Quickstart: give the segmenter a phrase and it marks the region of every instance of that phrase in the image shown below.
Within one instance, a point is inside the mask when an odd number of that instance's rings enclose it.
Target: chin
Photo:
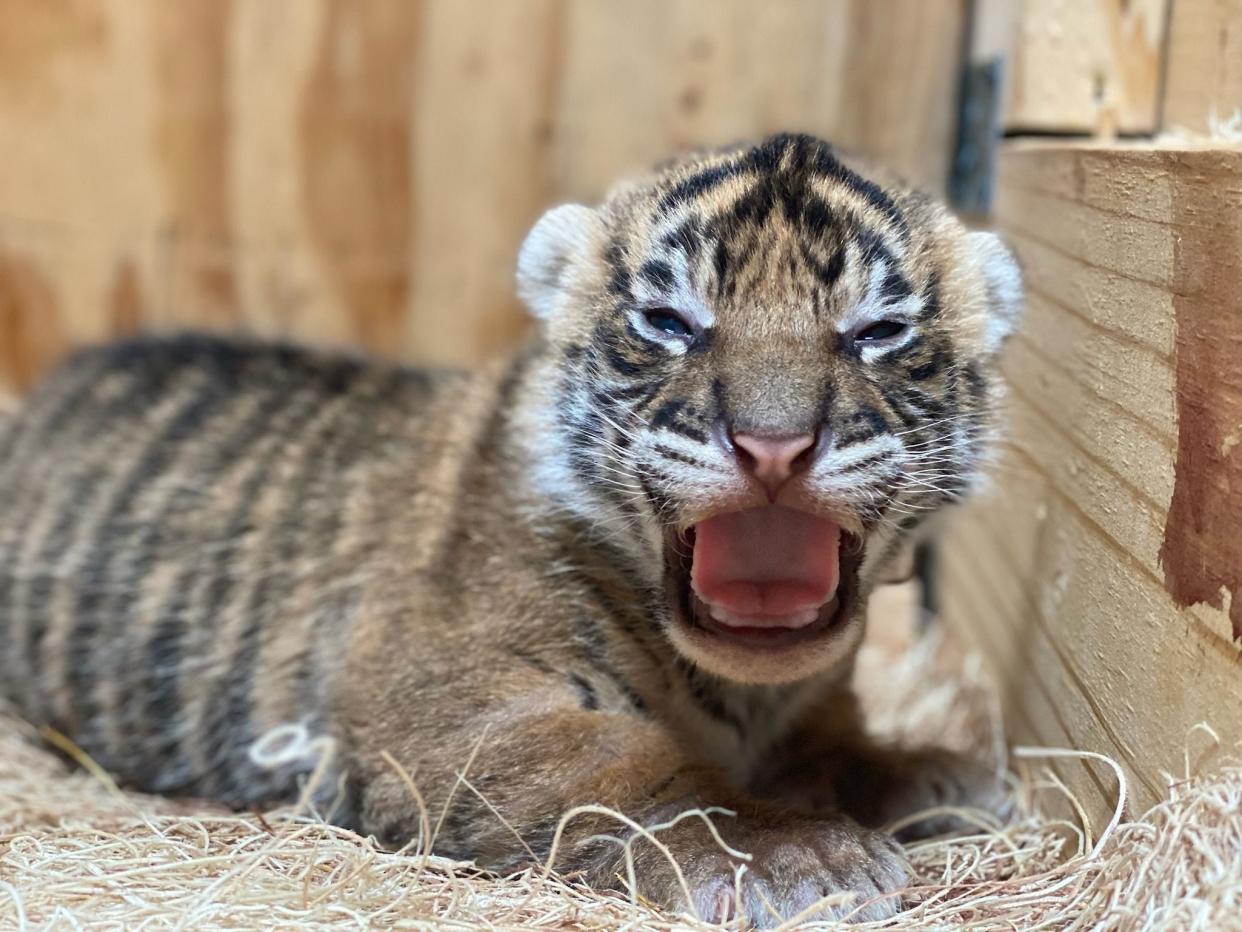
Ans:
[[[713,599],[696,564],[705,562],[699,524],[679,533],[669,532],[664,539],[665,590],[671,616],[670,637],[678,651],[702,669],[727,680],[745,684],[783,684],[847,670],[864,633],[864,600],[859,574],[864,550],[862,540],[827,520],[802,515],[798,520],[823,522],[837,528],[838,546],[825,549],[823,558],[832,562],[831,575],[836,580],[830,591],[819,591],[796,602],[763,605],[753,600],[742,606]],[[785,585],[773,567],[767,567],[761,586],[770,588]],[[787,544],[772,539],[769,547],[778,555]]]

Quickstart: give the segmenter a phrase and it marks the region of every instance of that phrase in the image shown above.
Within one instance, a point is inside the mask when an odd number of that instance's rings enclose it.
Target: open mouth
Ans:
[[[860,542],[833,521],[777,504],[717,515],[668,540],[669,573],[680,623],[721,640],[755,650],[782,649],[816,638],[849,617],[861,555]]]

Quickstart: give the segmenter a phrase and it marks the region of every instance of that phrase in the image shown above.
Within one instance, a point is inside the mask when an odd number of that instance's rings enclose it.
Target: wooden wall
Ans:
[[[513,298],[512,263],[522,235],[543,208],[562,199],[597,199],[612,179],[682,146],[719,143],[782,129],[808,130],[871,153],[935,190],[943,189],[953,128],[962,0],[789,0],[761,5],[745,0],[248,0],[0,0],[0,388],[23,387],[69,346],[147,327],[235,327],[349,344],[437,363],[469,364],[518,340],[526,324]]]
[[[1000,121],[1009,135],[1048,134],[1110,138],[1119,134],[1134,137],[1154,136],[1159,133],[1236,138],[1242,133],[1242,0],[974,0],[970,25],[972,58],[978,61],[1000,56],[1005,65]]]
[[[1158,128],[1161,70],[1169,3],[1196,5],[1209,0],[981,0],[986,5],[1017,6],[1015,29],[1010,38],[1004,122],[1010,131],[1101,132],[1149,133]]]
[[[981,0],[985,33],[1008,12],[1015,26],[987,47],[1008,54],[1007,139],[999,148],[994,221],[1019,254],[1027,283],[1028,313],[1004,360],[1009,389],[1010,439],[991,494],[958,514],[943,544],[941,600],[946,620],[987,655],[1005,691],[1009,734],[1018,742],[1104,753],[1124,767],[1134,813],[1166,797],[1169,776],[1202,763],[1214,743],[1191,728],[1206,721],[1230,750],[1242,742],[1242,139],[1242,0],[1171,0],[1165,4],[1092,0]],[[1100,763],[1062,761],[1055,767],[1099,828],[1112,813],[1118,790],[1111,771]],[[1029,129],[1055,131],[1059,139],[1023,139]],[[1103,93],[1089,94],[1093,70]],[[1138,135],[1118,143],[1118,130]]]
[[[1175,0],[1170,16],[1162,126],[1170,131],[1229,135],[1236,139],[1242,137],[1242,0]]]
[[[1139,811],[1164,797],[1165,773],[1181,773],[1187,741],[1199,752],[1208,743],[1189,734],[1194,723],[1208,721],[1229,745],[1242,739],[1242,324],[1242,149],[1021,143],[1002,154],[996,221],[1025,265],[1028,313],[1006,356],[1011,440],[991,494],[958,517],[944,545],[946,617],[990,655],[1006,687],[1013,735],[1024,742],[1105,752],[1125,766]],[[1111,811],[1117,787],[1106,767],[1061,767],[1082,802],[1097,816]]]

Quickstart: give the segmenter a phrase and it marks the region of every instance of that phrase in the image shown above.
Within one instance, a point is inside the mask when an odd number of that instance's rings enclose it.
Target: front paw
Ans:
[[[684,887],[667,858],[645,839],[633,844],[634,872],[639,896],[661,907],[689,912],[706,921],[720,923],[739,918],[759,928],[770,928],[792,918],[860,922],[890,918],[902,907],[899,891],[909,880],[908,865],[898,844],[890,837],[841,818],[824,819],[785,815],[732,822],[729,818],[715,817],[721,835],[730,846],[752,856],[748,862],[723,851],[698,819],[689,819],[656,835],[668,847],[682,869]],[[623,859],[610,866],[614,878],[627,875]],[[739,879],[737,868],[745,865]]]
[[[976,827],[978,813],[1003,819],[1010,811],[1011,801],[1004,784],[994,769],[963,755],[939,749],[888,752],[847,778],[852,785],[840,785],[839,794],[850,813],[856,809],[868,813],[867,824],[888,826],[903,842]]]

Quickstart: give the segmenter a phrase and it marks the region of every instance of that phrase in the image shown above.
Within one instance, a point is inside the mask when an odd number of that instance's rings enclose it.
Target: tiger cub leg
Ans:
[[[629,873],[624,842],[630,839],[637,894],[658,905],[717,921],[739,916],[763,928],[808,910],[818,918],[878,919],[892,915],[901,904],[893,893],[907,882],[907,865],[895,841],[837,813],[806,814],[737,794],[717,771],[687,756],[680,742],[659,723],[632,713],[582,708],[570,689],[557,701],[559,685],[542,684],[502,701],[505,685],[490,682],[490,701],[475,707],[469,717],[428,730],[371,708],[352,737],[355,772],[361,783],[361,827],[393,847],[415,840],[445,813],[433,850],[449,856],[472,858],[485,867],[504,872],[549,859],[562,815],[577,806],[602,806],[620,813],[644,829],[671,822],[680,813],[696,808],[727,807],[736,815],[711,817],[728,849],[722,848],[700,817],[683,818],[655,835],[680,866],[682,877],[663,852],[614,816],[591,810],[566,822],[554,854],[555,869],[598,888],[625,888]],[[411,776],[425,798],[429,815],[423,816],[394,760]],[[828,894],[853,893],[852,903],[830,902],[815,908]],[[420,691],[422,702],[451,702],[447,697],[431,697]],[[735,891],[736,870],[744,863],[746,869]]]

